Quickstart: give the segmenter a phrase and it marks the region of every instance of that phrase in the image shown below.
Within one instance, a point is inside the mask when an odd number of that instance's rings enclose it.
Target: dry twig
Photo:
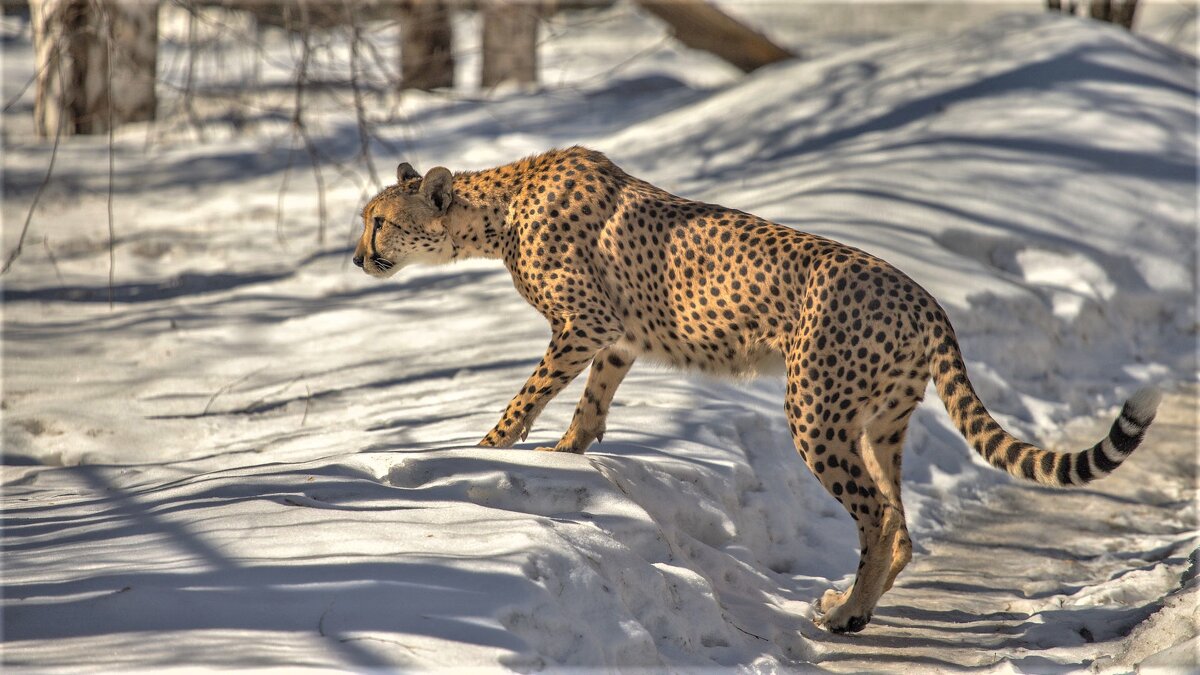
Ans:
[[[13,264],[22,252],[24,243],[29,230],[33,215],[48,184],[52,175],[58,152],[66,115],[65,106],[60,98],[60,111],[50,158],[46,173],[35,194],[26,216],[23,226],[16,245],[0,270],[0,275],[7,273]],[[60,58],[54,61],[58,67],[59,75],[59,82],[64,82]]]

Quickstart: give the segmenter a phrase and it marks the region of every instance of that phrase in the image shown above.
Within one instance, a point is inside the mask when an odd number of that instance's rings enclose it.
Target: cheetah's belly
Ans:
[[[661,365],[723,377],[750,378],[762,376],[783,376],[786,371],[782,353],[768,346],[760,345],[748,349],[744,346],[716,341],[684,341],[674,344],[665,344],[652,339],[647,340],[633,334],[628,334],[615,345],[617,349],[636,355],[641,360]]]

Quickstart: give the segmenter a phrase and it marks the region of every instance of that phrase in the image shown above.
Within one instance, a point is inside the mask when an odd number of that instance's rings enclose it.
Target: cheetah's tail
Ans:
[[[941,331],[935,330],[931,337],[929,358],[933,378],[938,392],[956,427],[981,456],[992,465],[1015,476],[1050,486],[1079,486],[1105,476],[1112,472],[1138,447],[1154,417],[1162,395],[1154,388],[1141,389],[1128,399],[1106,437],[1089,449],[1076,452],[1057,452],[1043,449],[1016,439],[996,422],[981,403],[967,376],[960,348],[947,320]]]

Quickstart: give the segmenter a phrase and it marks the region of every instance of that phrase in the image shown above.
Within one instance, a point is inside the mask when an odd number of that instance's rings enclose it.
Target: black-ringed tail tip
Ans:
[[[1036,480],[1049,485],[1080,486],[1107,475],[1117,468],[1141,443],[1148,428],[1154,419],[1163,395],[1155,388],[1147,388],[1138,391],[1126,401],[1117,420],[1113,423],[1107,436],[1088,450],[1072,453],[1044,453]],[[1027,478],[1029,472],[1023,468]]]
[[[947,322],[945,326],[933,326],[928,349],[932,377],[942,400],[956,427],[974,449],[993,466],[1017,477],[1049,486],[1081,486],[1111,473],[1138,447],[1154,417],[1162,395],[1156,388],[1141,389],[1128,399],[1106,437],[1091,448],[1077,452],[1059,452],[1042,449],[1013,437],[987,411],[971,385],[957,340]]]
[[[1141,443],[1147,430],[1153,421],[1162,397],[1161,392],[1153,387],[1137,391],[1127,400],[1105,438],[1086,450],[1075,452],[1058,452],[1046,450],[1014,440],[1008,446],[997,449],[988,457],[986,441],[981,451],[992,464],[1016,476],[1051,486],[1081,486],[1108,475],[1124,462]]]

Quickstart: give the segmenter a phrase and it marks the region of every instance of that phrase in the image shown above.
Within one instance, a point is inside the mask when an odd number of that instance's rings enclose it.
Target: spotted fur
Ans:
[[[974,393],[948,316],[927,291],[885,261],[843,244],[772,223],[738,210],[682,199],[625,173],[600,153],[577,147],[543,154],[489,170],[453,174],[440,166],[422,177],[405,163],[398,168],[398,182],[372,199],[363,212],[364,228],[354,259],[371,276],[386,277],[413,262],[442,263],[472,257],[503,259],[518,292],[549,321],[553,337],[539,365],[480,444],[506,448],[523,438],[546,403],[590,364],[590,374],[570,426],[553,450],[580,453],[603,435],[610,403],[619,384],[637,357],[717,375],[747,376],[783,370],[787,378],[785,409],[800,457],[857,523],[861,555],[856,583],[845,593],[828,592],[820,601],[821,623],[836,632],[862,630],[879,598],[912,557],[901,497],[901,453],[910,417],[932,379],[957,428],[989,463],[1018,477],[1053,486],[1082,485],[1115,469],[1139,444],[1154,415],[1159,395],[1149,390],[1131,397],[1105,440],[1079,453],[1052,452],[1018,441],[997,424]]]

